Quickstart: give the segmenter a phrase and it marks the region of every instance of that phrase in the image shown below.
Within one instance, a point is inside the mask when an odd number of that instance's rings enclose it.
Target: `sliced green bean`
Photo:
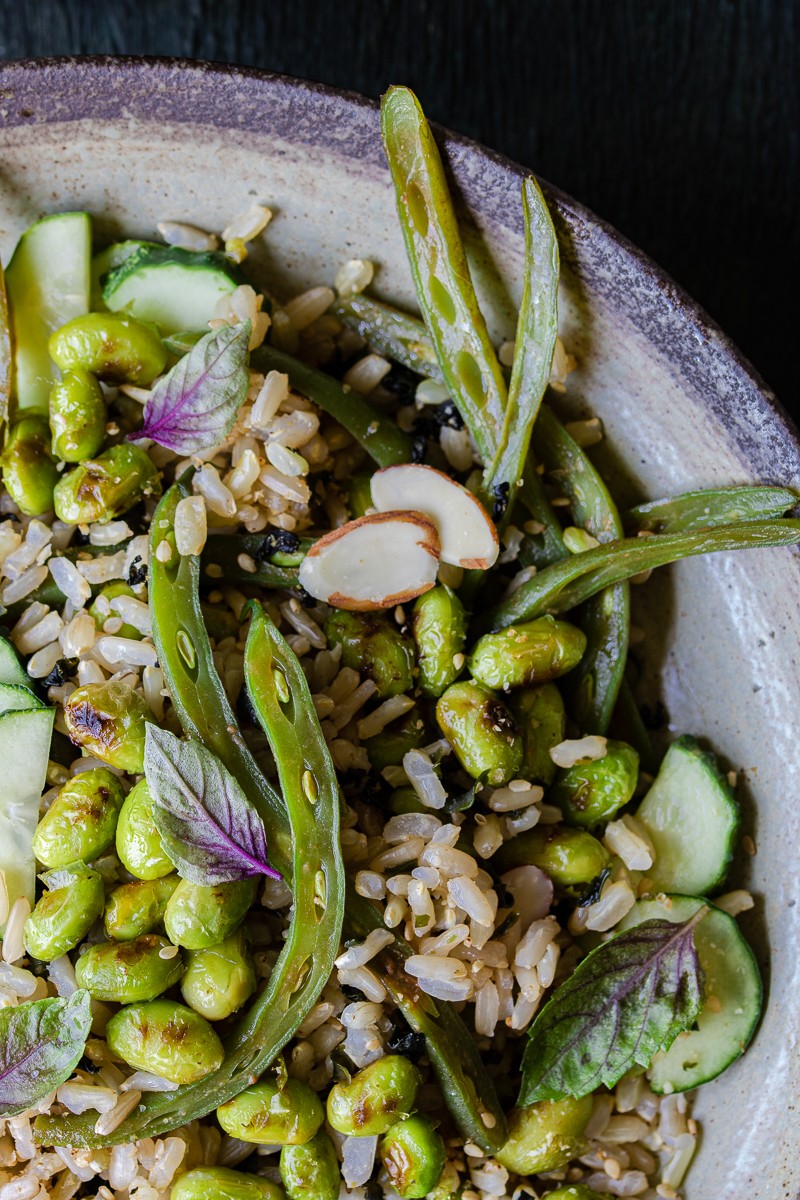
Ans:
[[[491,462],[500,441],[507,401],[506,384],[475,295],[438,149],[415,95],[405,87],[391,87],[382,99],[381,115],[384,147],[395,187],[399,217],[419,303],[445,382],[485,462]]]
[[[526,460],[532,432],[549,379],[558,328],[558,308],[559,252],[555,231],[545,200],[535,179],[528,177],[523,181],[522,194],[525,234],[525,277],[516,335],[516,345],[503,422],[492,459],[485,466],[484,490],[487,495],[496,495],[496,489],[507,485],[513,497]]]
[[[626,533],[635,534],[640,532],[677,533],[746,521],[775,519],[781,517],[800,503],[800,494],[793,490],[781,487],[744,486],[740,487],[693,491],[643,504],[631,509],[622,516]]]
[[[587,647],[581,663],[565,681],[571,712],[582,731],[592,734],[604,734],[607,730],[622,682],[627,654],[630,625],[629,584],[621,581],[588,600],[579,622],[587,637]],[[574,522],[603,543],[623,536],[622,526],[617,509],[604,483],[586,454],[573,440],[546,404],[541,409],[533,435],[534,451],[571,501]]]
[[[444,384],[444,378],[424,324],[416,318],[362,294],[341,298],[332,305],[330,311],[352,329],[359,333],[369,344],[370,348],[415,372]]]
[[[306,396],[334,418],[356,439],[380,467],[411,461],[411,438],[400,430],[393,420],[383,415],[357,392],[345,390],[336,379],[302,362],[286,352],[268,345],[263,345],[251,354],[251,368],[261,371],[277,370],[288,376],[291,387]]]
[[[209,565],[221,568],[221,579],[253,584],[268,588],[292,589],[298,587],[298,567],[315,539],[301,538],[296,552],[275,552],[263,557],[265,533],[255,534],[219,534],[208,538],[202,554],[202,577],[213,584],[216,575],[208,572]],[[240,558],[244,554],[255,563],[255,571],[248,570],[240,564]]]
[[[600,546],[548,567],[526,582],[507,600],[492,611],[479,624],[479,628],[500,629],[516,622],[530,620],[545,613],[557,614],[568,611],[605,588],[642,572],[686,558],[709,553],[762,547],[794,545],[800,543],[800,519],[785,518],[781,520],[742,522],[715,529],[707,529],[681,534],[654,535],[642,538],[627,538]]]

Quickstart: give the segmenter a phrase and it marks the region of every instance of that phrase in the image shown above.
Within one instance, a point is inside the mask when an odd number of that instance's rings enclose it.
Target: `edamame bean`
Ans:
[[[393,791],[389,800],[389,809],[394,814],[429,812],[430,810],[422,803],[413,787],[401,787]]]
[[[124,442],[112,447],[96,457],[87,459],[60,478],[53,492],[53,507],[60,520],[71,525],[98,522],[105,523],[120,517],[146,496],[157,496],[162,494],[158,470],[144,450],[130,443]]]
[[[76,689],[66,700],[64,706],[64,718],[71,740],[102,761],[132,774],[141,774],[144,769],[144,749],[146,725],[154,719],[152,713],[143,696],[121,681],[109,681],[104,683],[87,684]]]
[[[174,869],[172,861],[167,856],[153,818],[153,800],[147,783],[143,778],[128,794],[119,816],[116,834],[116,846],[117,854],[128,871],[141,880],[154,880],[170,874]]]
[[[179,1084],[190,1084],[203,1078],[221,1065],[224,1057],[223,1047],[215,1031],[202,1017],[179,1003],[164,999],[132,1004],[116,1013],[109,1022],[106,1031],[108,1045],[112,1052],[136,1069],[147,1071]]]
[[[504,630],[482,636],[473,649],[468,662],[470,671],[474,678],[489,687],[497,688],[518,687],[547,682],[566,673],[579,663],[586,646],[586,637],[582,630],[573,625],[550,616],[544,616],[535,620],[508,627]]]
[[[189,1006],[211,1021],[224,1019],[240,1008],[256,989],[256,974],[244,931],[239,930],[218,944],[205,949],[187,951],[186,969],[181,982],[182,995]]]
[[[557,1170],[585,1151],[583,1134],[592,1112],[593,1100],[591,1095],[579,1099],[567,1098],[557,1101],[541,1101],[522,1108],[515,1108],[509,1116],[507,1140],[495,1157],[506,1168],[524,1176]]]
[[[172,1187],[169,1200],[286,1200],[282,1189],[263,1177],[223,1167],[197,1167],[181,1176]]]
[[[522,777],[527,780],[549,786],[555,776],[557,769],[549,751],[564,739],[566,720],[564,701],[556,684],[548,683],[536,688],[519,690],[509,697],[509,706],[522,731],[523,742]]]
[[[229,936],[241,923],[255,898],[258,883],[253,879],[237,880],[212,886],[197,885],[183,878],[169,900],[164,915],[165,930],[172,943],[190,950],[200,950],[215,946]]]
[[[130,316],[107,312],[88,314],[72,319],[51,335],[48,348],[51,358],[64,371],[72,372],[82,369],[112,383],[148,384],[161,374],[167,364],[167,353],[157,332],[151,327]]]
[[[327,1101],[327,1120],[337,1132],[353,1136],[369,1136],[383,1133],[411,1112],[421,1079],[420,1073],[409,1060],[400,1055],[386,1055],[360,1070],[348,1083],[336,1083],[330,1092]]]
[[[102,447],[106,434],[107,409],[102,390],[96,378],[87,371],[79,369],[64,374],[51,390],[49,401],[53,453],[64,462],[77,463],[98,453]]]
[[[308,1085],[295,1078],[288,1078],[281,1089],[277,1082],[262,1080],[217,1109],[217,1119],[225,1132],[243,1141],[259,1144],[296,1145],[307,1143],[318,1131],[324,1120],[324,1113],[320,1097]]]
[[[64,785],[36,828],[33,841],[33,848],[37,860],[49,868],[59,868],[80,860],[88,862],[99,856],[114,843],[116,829],[125,794],[119,778],[107,768],[94,768],[76,775]]]
[[[152,934],[140,936],[128,942],[107,942],[91,946],[76,962],[76,977],[79,987],[85,987],[94,999],[127,1004],[154,999],[180,980],[184,967],[180,952],[172,954],[173,948],[165,938]],[[162,952],[170,956],[162,958]]]
[[[60,478],[56,463],[51,454],[51,442],[49,426],[45,418],[38,416],[28,416],[20,419],[10,428],[1,459],[3,483],[11,498],[23,513],[32,516],[37,516],[52,510],[54,505],[54,490]]]
[[[560,807],[568,824],[586,828],[590,828],[611,819],[632,797],[637,784],[639,759],[637,752],[626,743],[608,740],[604,757],[567,768],[559,772],[548,794],[548,801]]]
[[[413,608],[412,627],[417,649],[417,658],[419,669],[418,683],[423,695],[437,697],[454,682],[463,669],[467,622],[464,607],[453,591],[441,583],[418,598]]]
[[[294,1146],[287,1145],[282,1148],[280,1155],[280,1175],[289,1200],[338,1200],[341,1183],[341,1175],[336,1152],[330,1138],[324,1129],[320,1129],[306,1144]]]
[[[102,878],[98,873],[84,868],[83,870],[64,870],[51,873],[52,878],[46,882],[59,885],[43,893],[24,925],[24,942],[27,953],[40,961],[50,961],[67,953],[81,942],[102,912],[105,897]]]
[[[112,891],[106,904],[104,919],[104,926],[107,937],[119,941],[129,941],[139,936],[153,932],[162,922],[167,903],[179,882],[179,876],[173,873],[162,878],[150,880],[139,880],[119,886]]]
[[[593,881],[610,862],[610,855],[601,842],[587,831],[558,825],[550,826],[538,826],[514,837],[502,845],[493,860],[498,870],[505,871],[523,865],[535,865],[548,874],[556,886],[565,889],[582,888]]]
[[[542,1200],[611,1200],[609,1193],[599,1193],[583,1184],[575,1184],[571,1185],[565,1185],[545,1194]]]
[[[445,1164],[445,1151],[444,1142],[429,1119],[421,1114],[416,1114],[396,1124],[385,1134],[380,1147],[380,1157],[392,1186],[401,1197],[419,1200],[427,1195],[438,1183]]]
[[[523,745],[518,726],[505,705],[490,689],[474,681],[464,681],[451,685],[438,700],[436,708],[437,721],[442,731],[450,742],[460,763],[471,776],[494,785],[502,784],[519,775],[522,759]]]
[[[387,766],[400,764],[406,752],[424,744],[426,740],[426,727],[419,710],[416,706],[405,714],[385,727],[382,731],[367,739],[363,742],[371,765],[375,771],[380,771]]]
[[[137,598],[132,588],[123,581],[115,581],[104,586],[95,598],[88,611],[94,619],[98,630],[103,631],[107,621],[118,618],[119,614],[111,607],[111,601],[121,596],[126,597]],[[124,622],[121,627],[116,630],[116,636],[140,640],[143,635],[137,628]]]
[[[391,618],[381,613],[357,613],[335,608],[325,622],[325,632],[331,647],[342,646],[342,665],[358,672],[363,677],[374,680],[377,690],[377,697],[383,699],[406,693],[413,687],[414,654],[412,642],[399,631]]]

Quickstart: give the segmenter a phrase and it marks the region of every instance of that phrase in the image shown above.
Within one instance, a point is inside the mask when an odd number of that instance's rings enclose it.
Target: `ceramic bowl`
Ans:
[[[186,219],[215,230],[258,198],[277,214],[248,267],[280,296],[332,278],[337,267],[352,256],[366,256],[380,265],[376,290],[385,298],[413,308],[413,294],[379,135],[378,108],[357,96],[277,76],[194,63],[111,59],[42,61],[7,65],[0,70],[0,250],[5,261],[23,227],[43,214],[77,207],[93,212],[100,236],[151,235],[159,218]],[[636,593],[635,621],[647,634],[636,648],[648,704],[664,704],[672,731],[690,731],[708,740],[740,774],[746,828],[757,844],[757,854],[738,863],[736,881],[754,890],[757,907],[742,923],[755,944],[767,984],[767,1012],[747,1057],[700,1093],[696,1107],[703,1141],[685,1187],[686,1200],[775,1200],[798,1196],[798,1034],[800,1030],[800,909],[796,906],[800,776],[795,730],[800,701],[798,665],[800,572],[796,553],[778,548],[692,561],[657,575]],[[567,405],[577,414],[598,413],[609,435],[603,458],[623,499],[655,497],[696,487],[762,481],[800,485],[800,450],[793,428],[767,388],[715,326],[658,268],[584,208],[553,188],[546,189],[561,241],[563,276],[561,333],[580,364],[570,381]],[[523,169],[463,138],[441,132],[441,143],[457,192],[478,288],[497,337],[512,337],[524,258],[519,196]]]

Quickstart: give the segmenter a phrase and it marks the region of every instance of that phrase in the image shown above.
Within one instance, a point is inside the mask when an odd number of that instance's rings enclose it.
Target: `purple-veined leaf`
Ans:
[[[10,1117],[29,1109],[68,1078],[81,1058],[91,1026],[92,1018],[89,992],[81,988],[67,999],[55,998],[29,1002],[0,1010],[0,1117]]]
[[[279,878],[279,873],[268,865],[266,838],[263,822],[237,782],[215,755],[196,740],[182,741],[167,731],[148,724],[145,747],[145,774],[153,800],[153,817],[167,854],[182,877],[194,883],[211,886],[264,874]]]
[[[154,387],[144,410],[144,424],[129,440],[150,439],[178,453],[187,455],[216,446],[232,429],[238,411],[246,397],[249,385],[249,343],[252,323],[245,321],[236,325],[226,325],[202,337]]]
[[[681,926],[665,920],[650,920],[619,934],[590,953],[553,995],[532,1024],[522,1066],[521,1104],[587,1095],[602,1084],[612,1088],[627,1071],[636,1065],[647,1067],[658,1050],[668,1048],[679,1034],[692,1025],[702,1006],[703,978],[694,943],[694,928],[708,911],[704,906]]]

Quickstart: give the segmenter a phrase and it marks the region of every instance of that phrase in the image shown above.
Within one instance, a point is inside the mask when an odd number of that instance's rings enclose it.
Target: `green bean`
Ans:
[[[8,415],[11,389],[11,365],[12,361],[11,326],[4,271],[0,263],[0,423],[6,420]]]
[[[800,519],[786,518],[779,520],[742,522],[715,529],[706,529],[680,534],[653,535],[645,538],[628,538],[606,544],[547,567],[525,583],[508,599],[491,611],[478,623],[494,630],[516,622],[530,620],[544,613],[558,614],[569,610],[611,585],[629,579],[636,574],[686,558],[716,552],[776,546],[788,546],[800,543]]]
[[[383,97],[381,111],[384,147],[395,187],[399,217],[419,303],[445,382],[485,462],[491,462],[500,442],[507,404],[506,384],[475,295],[439,153],[430,128],[413,93],[405,87],[391,87]]]
[[[559,251],[553,223],[540,188],[532,176],[523,181],[522,194],[525,234],[525,275],[516,336],[516,345],[503,423],[492,459],[485,465],[484,490],[485,495],[498,495],[498,489],[508,489],[511,496],[523,471],[533,428],[548,383],[558,330],[558,307]]]
[[[642,770],[653,775],[657,773],[661,760],[661,755],[657,752],[649,731],[644,722],[632,689],[624,676],[612,720],[611,729],[615,737],[632,745],[639,755]]]
[[[261,534],[216,534],[208,539],[202,554],[203,578],[212,584],[219,578],[270,588],[292,589],[298,587],[298,567],[314,540],[310,538],[299,539],[298,551],[289,553],[277,551],[271,552],[265,559],[264,554],[269,535]],[[242,554],[252,559],[257,569],[253,572],[243,568],[239,561]]]
[[[581,615],[580,624],[587,636],[587,649],[581,663],[566,683],[566,694],[571,700],[571,713],[583,731],[593,734],[605,734],[620,690],[627,654],[630,624],[629,584],[621,581],[589,600]],[[622,525],[616,508],[605,485],[585,452],[576,444],[549,409],[543,405],[533,435],[533,445],[536,454],[570,498],[575,522],[602,543],[622,536]]]
[[[423,323],[411,316],[362,294],[338,299],[331,307],[331,312],[365,339],[373,350],[417,373],[444,384],[444,377]]]
[[[548,498],[541,476],[537,470],[533,456],[529,455],[518,493],[519,501],[541,527],[541,533],[529,535],[520,552],[520,566],[535,566],[538,570],[569,557],[569,552],[563,540],[563,531]]]
[[[626,533],[635,534],[643,531],[659,533],[676,533],[746,521],[779,518],[799,504],[800,496],[796,491],[782,487],[746,486],[688,492],[672,497],[648,502],[628,510],[622,518]]]
[[[346,392],[336,379],[304,363],[287,353],[272,346],[262,345],[251,356],[251,368],[262,371],[276,370],[288,375],[291,387],[309,398],[332,417],[358,441],[380,467],[411,461],[411,439],[389,418],[384,416],[355,391]]]

